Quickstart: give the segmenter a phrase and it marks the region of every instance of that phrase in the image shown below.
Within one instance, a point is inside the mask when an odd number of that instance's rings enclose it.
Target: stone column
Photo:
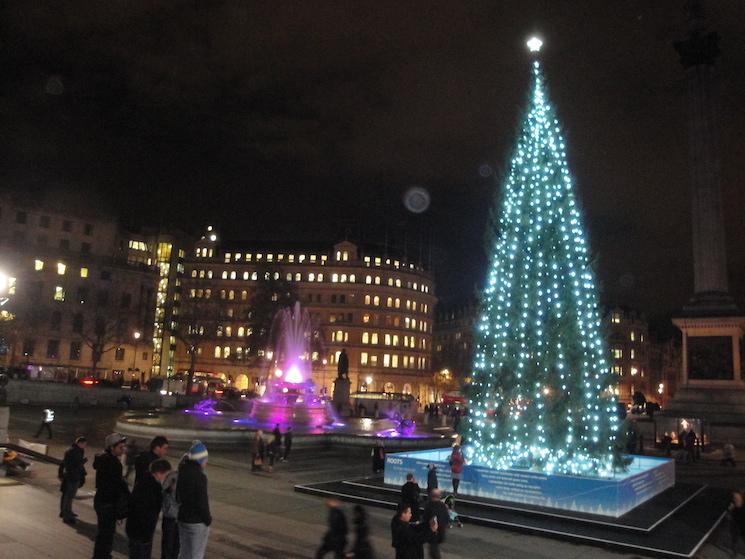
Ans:
[[[691,1],[690,6],[690,25],[687,39],[674,43],[686,72],[688,84],[690,136],[690,149],[689,153],[692,184],[692,215],[694,278],[694,295],[728,294],[728,288],[725,240],[720,181],[720,166],[716,108],[714,89],[714,64],[719,52],[717,32],[705,32],[702,9],[699,2]]]

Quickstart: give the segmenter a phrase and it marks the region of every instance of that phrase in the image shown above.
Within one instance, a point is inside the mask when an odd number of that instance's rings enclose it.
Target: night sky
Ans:
[[[440,297],[450,303],[470,294],[485,276],[484,231],[500,177],[505,173],[526,102],[530,63],[523,41],[535,31],[545,39],[544,60],[549,89],[568,140],[569,164],[579,191],[604,302],[630,305],[655,316],[684,305],[692,290],[686,85],[672,42],[686,35],[684,0],[404,2],[175,2],[121,0],[53,3],[5,1],[0,16],[0,127],[0,179],[5,187],[41,194],[45,190],[75,191],[131,226],[161,224],[196,232],[211,222],[230,240],[334,242],[348,234],[351,239],[408,246],[408,255],[433,259]],[[717,63],[721,103],[722,173],[732,290],[742,303],[745,293],[745,3],[740,0],[708,1],[709,28],[720,32],[722,55]],[[421,216],[405,211],[401,193],[414,184],[427,188],[433,202]]]

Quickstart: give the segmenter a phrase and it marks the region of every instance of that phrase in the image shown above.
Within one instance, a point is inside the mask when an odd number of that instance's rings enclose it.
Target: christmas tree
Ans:
[[[616,382],[607,362],[593,271],[590,267],[587,243],[566,159],[566,147],[553,107],[549,104],[537,51],[532,66],[532,85],[528,110],[498,204],[487,283],[481,296],[476,339],[477,345],[469,394],[471,412],[465,431],[471,460],[497,468],[533,468],[548,472],[608,476],[618,462],[616,402],[612,389]],[[533,38],[531,51],[540,48]]]

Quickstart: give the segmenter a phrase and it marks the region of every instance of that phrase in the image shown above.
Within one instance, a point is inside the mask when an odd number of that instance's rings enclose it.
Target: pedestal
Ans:
[[[333,393],[332,398],[334,409],[338,412],[345,410],[349,407],[350,385],[351,384],[349,379],[345,377],[339,377],[333,381]]]
[[[745,329],[745,316],[696,316],[696,307],[689,307],[683,311],[694,311],[688,316],[674,318],[673,322],[682,332],[682,365],[681,376],[677,391],[661,414],[657,414],[660,418],[671,417],[689,420],[701,420],[707,423],[711,443],[718,445],[730,442],[739,447],[745,446],[745,383],[743,379],[742,342]],[[660,421],[656,421],[659,433],[663,430]],[[707,308],[704,312],[709,313],[713,309]]]

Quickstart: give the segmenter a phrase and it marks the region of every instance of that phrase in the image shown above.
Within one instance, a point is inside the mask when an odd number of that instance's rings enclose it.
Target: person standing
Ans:
[[[441,499],[441,493],[440,489],[434,489],[431,494],[428,503],[424,506],[423,523],[428,524],[432,524],[434,519],[437,527],[435,535],[429,541],[430,559],[441,559],[441,553],[439,548],[440,544],[444,543],[446,532],[450,522],[450,518],[448,509]]]
[[[451,455],[449,459],[449,464],[451,468],[451,474],[453,493],[457,496],[461,476],[465,460],[460,449],[460,445],[456,444],[453,448]]]
[[[342,559],[346,556],[344,553],[347,541],[348,526],[344,513],[340,507],[338,501],[332,498],[327,500],[326,504],[329,510],[328,521],[328,530],[324,536],[321,545],[317,551],[315,557],[317,559],[325,557],[328,552],[333,552],[335,559]]]
[[[289,457],[292,445],[293,437],[292,427],[290,425],[284,434],[284,452],[282,457],[282,461],[285,461],[289,459]]]
[[[401,502],[407,504],[411,507],[412,519],[413,522],[418,522],[420,515],[420,507],[419,503],[421,489],[416,481],[413,473],[409,472],[406,476],[406,481],[401,488]]]
[[[194,441],[187,455],[179,466],[176,499],[179,504],[178,521],[179,543],[180,541],[179,559],[203,559],[207,544],[212,519],[209,506],[207,477],[203,471],[207,464],[208,458],[208,450],[201,441]]]
[[[150,464],[148,475],[142,476],[139,482],[135,484],[130,500],[129,512],[126,523],[125,530],[129,540],[129,559],[151,559],[153,537],[162,506],[162,483],[171,468],[170,462],[163,459],[157,459]]]
[[[134,463],[135,471],[135,486],[146,477],[151,475],[149,470],[150,464],[159,459],[164,459],[167,453],[169,447],[169,443],[166,437],[162,436],[157,436],[152,439],[149,452],[144,452],[137,456]]]
[[[47,408],[42,411],[42,417],[40,426],[35,435],[35,437],[37,440],[40,436],[43,430],[46,430],[48,434],[48,439],[52,439],[52,429],[51,427],[54,420],[55,415],[53,410]]]
[[[97,531],[94,547],[93,559],[110,559],[117,520],[122,519],[126,516],[129,494],[129,490],[123,475],[123,469],[121,458],[125,451],[126,438],[119,433],[112,433],[105,438],[105,451],[95,457],[93,467],[96,471],[96,493],[94,499],[94,506],[97,516]]]
[[[384,470],[386,457],[386,453],[383,441],[379,440],[373,448],[371,453],[372,459],[372,467],[373,473],[379,473]]]
[[[278,453],[280,448],[281,449],[282,445],[282,436],[279,424],[276,424],[275,427],[272,432],[273,436],[273,442],[275,443]]]
[[[61,465],[59,469],[59,477],[61,484],[61,490],[60,515],[64,523],[72,525],[76,523],[76,516],[72,510],[72,502],[78,490],[85,483],[86,471],[84,466],[88,459],[83,456],[87,445],[87,439],[81,436],[76,438],[72,446],[66,451]]]
[[[260,471],[262,468],[265,452],[265,443],[263,437],[263,431],[259,429],[256,432],[252,449],[252,464],[251,471]]]
[[[178,521],[179,504],[176,498],[176,492],[178,480],[178,471],[172,469],[166,476],[162,484],[163,491],[162,498],[162,510],[163,516],[162,520],[161,559],[178,559],[179,551],[179,544]]]
[[[414,525],[411,524],[411,509],[409,505],[400,502],[396,513],[392,519],[391,524],[392,547],[396,550],[395,559],[422,559],[423,555],[423,543],[432,539],[436,534],[438,525],[436,518],[431,520],[428,524],[421,523]]]
[[[427,467],[428,472],[427,475],[427,493],[428,497],[431,496],[432,491],[438,488],[438,480],[436,468],[435,464],[430,463]]]

